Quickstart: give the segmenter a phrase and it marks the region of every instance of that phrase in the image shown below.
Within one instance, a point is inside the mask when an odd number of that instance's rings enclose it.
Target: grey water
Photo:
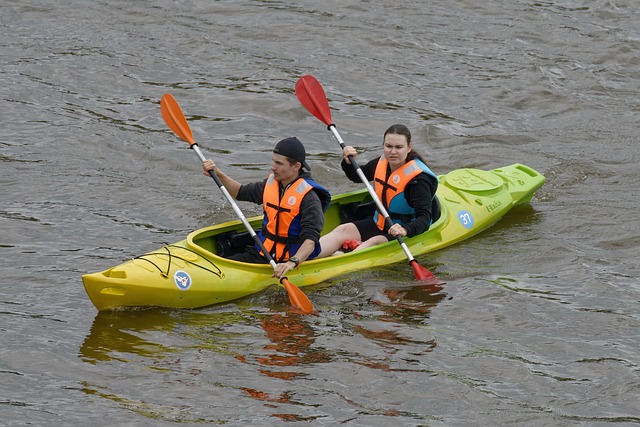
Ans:
[[[202,0],[102,1],[3,0],[0,4],[0,256],[0,425],[137,426],[201,425],[438,426],[498,425],[565,426],[640,425],[640,303],[638,222],[640,99],[640,10],[633,0],[555,1],[384,1],[206,1]],[[328,129],[301,107],[292,88],[301,75],[313,74],[325,87],[335,123],[346,142],[361,149],[363,160],[379,155],[383,131],[392,123],[404,123],[414,132],[414,144],[437,174],[463,167],[488,169],[523,162],[548,177],[529,205],[516,208],[492,228],[472,239],[418,259],[448,283],[440,293],[421,292],[405,263],[349,274],[304,290],[320,311],[304,318],[290,312],[287,297],[279,287],[232,303],[195,310],[152,309],[98,313],[82,287],[81,274],[103,270],[187,235],[191,230],[235,217],[212,181],[203,175],[195,155],[167,129],[158,111],[161,94],[172,93],[182,106],[203,152],[242,183],[264,178],[274,143],[293,134],[305,142],[315,178],[336,193],[360,188],[345,179],[339,167],[339,148]],[[260,213],[257,206],[241,204],[246,216]]]

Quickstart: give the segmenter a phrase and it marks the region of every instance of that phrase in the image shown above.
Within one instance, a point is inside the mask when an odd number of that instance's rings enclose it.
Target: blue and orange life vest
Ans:
[[[415,211],[408,203],[405,197],[404,193],[406,186],[414,178],[421,173],[426,173],[437,179],[435,173],[430,170],[427,165],[418,159],[411,160],[391,173],[388,178],[386,177],[388,162],[384,157],[381,157],[376,167],[374,177],[374,188],[377,195],[388,212],[391,219],[394,223],[404,224],[415,219]],[[374,216],[374,220],[380,230],[385,230],[385,218],[377,210]]]
[[[276,262],[281,262],[286,260],[291,256],[296,253],[302,243],[299,238],[301,230],[301,216],[300,209],[303,198],[310,191],[314,190],[318,192],[324,212],[328,207],[331,197],[328,191],[311,179],[305,178],[299,178],[288,186],[281,198],[280,193],[280,185],[271,174],[267,180],[263,193],[263,203],[264,215],[262,229],[259,234],[265,246]],[[317,244],[315,249],[307,259],[315,258],[320,253],[320,248]]]

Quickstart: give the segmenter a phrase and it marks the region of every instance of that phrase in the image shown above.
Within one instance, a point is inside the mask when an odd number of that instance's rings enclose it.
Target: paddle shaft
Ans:
[[[264,246],[262,242],[259,238],[233,198],[214,171],[209,171],[209,173],[216,183],[232,207],[236,214],[243,224],[268,261],[272,268],[276,269],[276,262]],[[205,157],[196,142],[190,145],[202,162],[206,161]]]
[[[382,214],[386,223],[389,227],[394,224],[387,211],[366,177],[353,156],[349,156],[350,163],[355,169],[362,182],[366,187],[374,202],[380,214]],[[414,262],[414,258],[406,245],[402,236],[396,235],[395,237],[400,244],[402,249],[407,257],[410,263]],[[338,132],[336,127],[334,124],[330,124],[328,128],[332,133],[340,145],[343,150],[346,146],[343,140]]]

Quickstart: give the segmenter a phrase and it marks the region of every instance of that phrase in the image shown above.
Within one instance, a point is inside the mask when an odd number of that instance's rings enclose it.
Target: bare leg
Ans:
[[[320,258],[328,256],[332,254],[342,247],[343,243],[348,240],[360,240],[361,238],[359,231],[353,223],[346,223],[340,225],[329,233],[320,238],[321,251],[317,258]]]
[[[380,244],[385,243],[389,240],[383,235],[379,235],[370,238],[358,246],[354,251],[358,251],[359,250],[364,249]]]

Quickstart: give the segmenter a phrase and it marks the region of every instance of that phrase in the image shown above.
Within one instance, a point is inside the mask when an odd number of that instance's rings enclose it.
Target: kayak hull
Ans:
[[[273,270],[269,264],[250,264],[233,261],[222,256],[234,247],[248,235],[239,219],[193,231],[183,240],[142,255],[101,272],[82,275],[84,288],[93,303],[99,311],[136,307],[148,307],[197,308],[230,301],[260,292],[279,282],[272,277]],[[462,241],[493,225],[513,207],[530,201],[535,191],[543,185],[545,177],[532,169],[520,163],[489,171],[468,168],[455,170],[439,177],[438,197],[441,207],[441,215],[425,233],[404,240],[413,256],[431,252]],[[310,286],[350,272],[405,261],[406,256],[397,242],[393,241],[362,250],[305,262],[288,274],[289,281],[299,287]],[[371,201],[366,189],[334,196],[326,215],[324,233],[328,232],[344,221],[354,219],[359,207]],[[261,216],[247,219],[255,230],[261,226]]]

